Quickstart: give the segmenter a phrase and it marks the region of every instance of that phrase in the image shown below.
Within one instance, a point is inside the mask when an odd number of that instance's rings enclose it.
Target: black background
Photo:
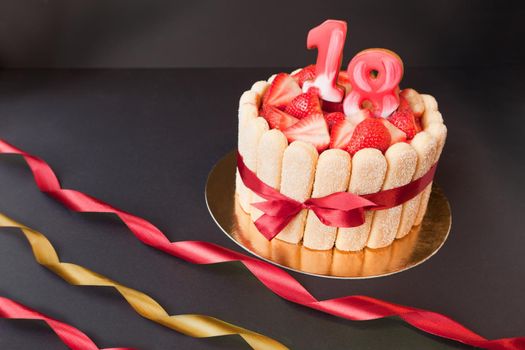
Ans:
[[[303,66],[307,62],[315,60],[315,52],[306,51],[305,44],[308,30],[328,18],[348,20],[348,32],[345,49],[345,63],[357,52],[370,47],[385,47],[396,51],[408,66],[490,66],[523,63],[525,56],[523,20],[525,13],[522,1],[429,0],[387,1],[353,0],[292,1],[280,0],[241,1],[237,0],[201,0],[195,1],[161,0],[136,1],[124,0],[5,0],[0,2],[0,64],[6,67],[45,67],[68,68],[72,67],[131,68],[202,67],[256,67]]]
[[[525,167],[522,154],[525,147],[523,42],[519,33],[522,11],[518,7],[487,2],[405,2],[385,5],[371,2],[309,3],[296,12],[297,3],[199,2],[194,4],[165,2],[95,2],[1,2],[1,58],[5,67],[63,67],[294,66],[312,63],[316,54],[304,50],[306,30],[330,16],[349,19],[346,57],[368,46],[384,46],[399,52],[407,65],[403,85],[436,95],[450,133],[437,176],[453,207],[452,234],[442,250],[425,264],[398,275],[371,280],[338,281],[293,274],[319,299],[355,294],[363,294],[444,313],[489,338],[525,335],[524,221]],[[1,137],[49,161],[66,187],[79,189],[154,222],[172,240],[205,239],[238,250],[213,223],[204,203],[205,178],[215,162],[236,145],[237,102],[240,94],[254,82],[284,68],[86,70],[3,70],[0,74]],[[64,261],[78,263],[152,296],[171,314],[206,313],[271,336],[294,349],[455,349],[466,348],[422,333],[395,319],[365,322],[345,321],[286,302],[265,289],[239,265],[194,266],[140,244],[119,221],[109,216],[72,213],[38,191],[25,164],[16,157],[0,156],[0,211],[47,235]],[[82,329],[101,347],[127,346],[142,349],[245,349],[247,345],[235,337],[199,340],[189,338],[139,317],[114,290],[104,288],[70,286],[35,262],[24,238],[14,230],[1,229],[0,234],[0,293]],[[46,326],[33,322],[0,320],[0,349],[66,349]],[[255,14],[240,31],[231,24],[249,14]],[[183,53],[178,46],[202,38],[202,43]],[[184,29],[192,20],[203,19],[194,32]]]

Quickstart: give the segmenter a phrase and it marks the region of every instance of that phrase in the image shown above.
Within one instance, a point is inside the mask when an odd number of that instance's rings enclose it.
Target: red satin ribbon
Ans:
[[[18,319],[41,320],[46,322],[62,341],[66,345],[73,350],[135,350],[132,348],[113,348],[99,349],[95,343],[85,334],[76,328],[69,325],[53,319],[5,297],[0,297],[0,317],[10,319]]]
[[[354,227],[362,225],[365,221],[364,210],[379,210],[391,208],[398,206],[413,198],[423,191],[432,181],[438,164],[433,165],[428,172],[418,179],[402,186],[370,194],[360,196],[349,192],[338,192],[322,197],[309,199],[304,202],[297,201],[282,194],[259,179],[256,174],[246,166],[241,155],[237,152],[237,167],[241,178],[245,186],[267,201],[250,204],[264,213],[254,223],[260,232],[269,240],[273,239],[302,209],[311,209],[323,224],[334,227]]]
[[[48,164],[41,159],[0,140],[0,153],[9,154],[17,154],[23,156],[32,171],[36,183],[40,190],[48,194],[72,210],[79,212],[102,212],[116,214],[128,227],[139,240],[148,245],[174,256],[195,264],[211,264],[235,261],[241,262],[267,287],[276,294],[289,301],[339,317],[357,321],[372,320],[386,317],[397,316],[413,326],[427,333],[473,346],[493,350],[510,349],[514,350],[525,349],[525,337],[489,340],[477,334],[455,321],[441,314],[426,310],[392,303],[366,296],[349,296],[325,300],[318,300],[313,296],[295,279],[285,271],[271,264],[209,242],[199,241],[187,241],[171,242],[159,229],[149,222],[141,218],[125,212],[78,191],[62,189],[56,176]]]

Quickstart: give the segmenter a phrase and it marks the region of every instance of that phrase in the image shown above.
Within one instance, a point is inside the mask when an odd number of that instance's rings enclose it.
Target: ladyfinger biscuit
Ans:
[[[300,68],[296,69],[289,74],[292,75],[293,75],[298,73],[303,70],[303,68]]]
[[[430,95],[421,95],[425,105],[425,113],[423,114],[422,121],[423,129],[431,134],[438,142],[438,149],[435,161],[439,159],[442,150],[446,139],[447,130],[443,123],[443,119],[441,114],[438,110],[438,104],[434,97]],[[426,212],[429,196],[430,198],[432,183],[422,192],[420,207],[416,218],[415,225],[420,225]]]
[[[372,276],[382,274],[388,271],[390,265],[392,260],[392,254],[393,250],[391,245],[383,248],[373,250],[367,249],[364,250],[364,256],[362,268],[362,276]]]
[[[241,153],[241,148],[240,144],[242,140],[247,139],[245,135],[249,122],[255,120],[258,116],[259,112],[257,107],[250,103],[239,103],[238,120],[238,148]]]
[[[385,179],[382,190],[390,189],[404,185],[411,181],[416,168],[417,160],[417,153],[408,143],[396,143],[386,151],[385,156],[387,163],[387,170]],[[377,210],[374,214],[367,246],[371,248],[380,248],[390,245],[396,236],[401,216],[402,204],[396,207],[384,210]]]
[[[332,262],[333,254],[333,250],[317,251],[306,248],[303,246],[301,247],[300,262],[300,270],[308,273],[326,275],[330,273]]]
[[[298,244],[293,244],[279,240],[280,239],[273,239],[271,242],[271,260],[281,265],[285,265],[294,269],[300,269],[301,258],[301,250],[305,248]]]
[[[251,104],[257,107],[258,109],[260,102],[260,95],[256,92],[252,90],[246,90],[241,96],[239,102],[239,106],[243,105],[244,104]]]
[[[253,120],[257,118],[259,114],[258,108],[254,105],[250,103],[239,104],[239,108],[238,133],[239,133],[238,137],[240,138],[241,133],[246,129],[247,122],[251,120]]]
[[[245,145],[247,138],[246,134],[248,129],[247,127],[250,123],[255,121],[258,116],[258,108],[254,105],[245,103],[239,105],[238,118],[238,149],[242,156],[246,148]],[[236,172],[236,191],[239,195],[239,197],[243,196],[244,199],[246,199],[248,190],[242,181],[237,170]],[[249,206],[245,206],[246,202],[245,200],[239,202],[242,208],[248,213]]]
[[[438,110],[438,105],[436,99],[430,95],[426,95],[424,94],[420,96],[422,96],[425,107],[425,111],[421,119],[421,123],[423,127],[423,130],[427,129],[430,124],[436,122],[443,123],[443,119],[441,114]]]
[[[241,103],[243,104],[239,104],[239,128],[241,128],[241,126],[245,126],[247,120],[256,119],[259,115],[259,111],[258,107],[254,104],[250,103]]]
[[[434,122],[429,124],[428,129],[427,127],[424,131],[428,132],[437,142],[437,147],[436,158],[434,162],[438,161],[444,147],[447,135],[447,129],[445,125],[445,124],[438,122]]]
[[[434,163],[437,150],[437,142],[427,131],[421,131],[411,140],[411,145],[417,153],[418,159],[415,172],[412,180],[420,179],[431,167]],[[418,213],[422,195],[421,193],[404,204],[403,205],[400,224],[397,233],[396,238],[401,238],[408,234],[415,222],[417,214]]]
[[[276,129],[266,131],[261,137],[257,149],[257,161],[256,166],[257,172],[257,177],[266,184],[278,190],[280,189],[282,162],[283,154],[288,144],[287,139],[282,132]],[[252,220],[255,221],[262,215],[261,211],[252,206],[251,210]],[[254,194],[252,199],[252,203],[263,201],[262,198]]]
[[[300,141],[294,141],[284,151],[281,176],[281,185],[280,192],[285,195],[298,201],[302,202],[309,198],[311,195],[318,155],[317,151],[313,145]],[[304,231],[304,225],[307,213],[305,208],[295,217],[287,225],[276,237],[281,240],[296,244],[301,241]]]
[[[422,117],[423,131],[427,125],[433,122],[444,122],[442,117],[440,112],[439,114],[438,105],[436,100],[433,96],[426,94],[421,94],[425,109],[424,113]],[[437,114],[432,112],[438,112]]]
[[[319,157],[316,170],[312,196],[314,198],[322,197],[333,193],[347,190],[350,177],[351,165],[351,159],[348,152],[338,149],[330,149],[323,152]],[[337,227],[328,226],[323,224],[312,210],[308,210],[303,240],[303,245],[308,248],[315,250],[324,250],[331,249],[334,244],[337,232]]]
[[[265,119],[261,117],[257,117],[256,119],[249,120],[239,136],[238,147],[239,152],[242,156],[245,164],[251,171],[256,171],[257,159],[257,151],[259,140],[265,131],[269,130],[269,127]],[[239,203],[245,212],[250,213],[251,209],[251,196],[252,192],[242,184],[237,191],[239,195]],[[242,182],[239,178],[237,185]]]
[[[252,221],[250,216],[245,214],[244,210],[240,205],[238,196],[235,199],[235,208],[234,210],[237,227],[242,228],[235,233],[235,239],[257,255],[264,257],[269,257],[271,253],[271,248],[270,243],[258,230]]]
[[[427,129],[430,124],[433,123],[443,123],[443,118],[440,112],[439,111],[435,111],[429,110],[431,111],[425,111],[421,119],[421,123],[423,128],[423,130]]]
[[[381,190],[384,180],[387,168],[387,162],[381,151],[371,148],[366,148],[357,152],[352,159],[351,179],[349,183],[348,192],[360,195],[375,193]],[[361,226],[349,228],[339,228],[336,241],[336,248],[343,251],[358,251],[364,248],[367,242],[374,213],[371,211],[365,211],[365,222]]]
[[[438,161],[442,152],[446,139],[447,134],[447,130],[446,126],[442,123],[436,122],[438,123],[432,123],[428,126],[426,130],[437,142],[437,150],[435,158],[434,163]],[[414,224],[417,225],[421,224],[422,221],[426,212],[428,203],[430,196],[432,188],[432,183],[427,186],[427,187],[422,193],[419,207],[417,216]]]
[[[438,109],[438,104],[436,100],[433,96],[426,94],[422,94],[420,95],[423,100],[425,106],[425,110],[430,111],[437,111]]]
[[[239,201],[239,205],[242,210],[247,213],[249,213],[250,206],[248,205],[245,206],[242,204],[240,199],[242,195],[245,200],[247,197],[246,192],[250,191],[249,190],[244,184],[239,174],[238,169],[236,172],[236,177],[235,181],[236,187],[236,193],[238,196]]]
[[[271,84],[277,75],[278,74],[275,74],[271,75],[268,79],[268,83]]]
[[[417,252],[417,243],[422,241],[419,240],[422,234],[422,230],[418,229],[413,229],[406,236],[401,239],[396,239],[391,246],[387,247],[391,249],[391,255],[390,266],[394,265],[399,266],[401,262],[406,262],[407,258],[408,257]]]
[[[257,93],[261,99],[263,97],[266,91],[270,84],[266,81],[262,80],[256,82],[252,85],[251,90]]]
[[[362,270],[363,263],[365,255],[365,250],[354,252],[344,252],[334,248],[333,253],[331,271],[332,276],[346,277],[351,276],[359,276]]]
[[[401,97],[402,96],[406,99],[410,106],[413,112],[416,117],[419,117],[424,113],[425,107],[423,99],[419,93],[415,90],[410,88],[406,89],[403,89],[400,93]]]

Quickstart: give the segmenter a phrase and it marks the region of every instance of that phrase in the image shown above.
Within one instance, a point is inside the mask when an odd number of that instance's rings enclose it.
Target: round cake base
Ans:
[[[448,236],[451,225],[451,212],[449,202],[440,188],[434,184],[425,217],[421,225],[414,227],[408,235],[401,239],[395,240],[393,244],[385,248],[377,249],[366,248],[358,252],[345,252],[335,249],[324,251],[311,250],[300,244],[291,244],[275,239],[268,241],[257,229],[249,216],[239,206],[235,190],[236,152],[233,151],[218,161],[208,176],[205,192],[207,205],[211,215],[217,224],[227,236],[247,251],[264,260],[294,271],[325,278],[359,279],[385,276],[407,270],[420,264],[427,260],[441,248]]]

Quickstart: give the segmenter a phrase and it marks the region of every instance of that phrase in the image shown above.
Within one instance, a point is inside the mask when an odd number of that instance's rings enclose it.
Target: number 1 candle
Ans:
[[[344,96],[344,89],[336,84],[337,78],[341,64],[343,48],[347,30],[347,25],[345,21],[331,20],[327,20],[320,25],[310,30],[307,39],[307,47],[310,49],[317,48],[318,54],[316,64],[316,80],[304,82],[303,91],[306,92],[310,87],[314,87],[318,88],[322,99],[332,102],[340,102]]]

